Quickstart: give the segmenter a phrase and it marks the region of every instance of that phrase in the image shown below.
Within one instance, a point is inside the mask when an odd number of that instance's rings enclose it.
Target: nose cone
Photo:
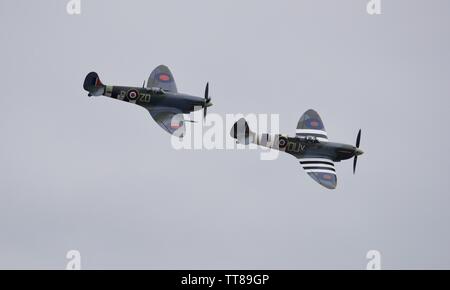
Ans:
[[[362,155],[364,152],[364,151],[358,148],[356,148],[355,153],[356,156]]]

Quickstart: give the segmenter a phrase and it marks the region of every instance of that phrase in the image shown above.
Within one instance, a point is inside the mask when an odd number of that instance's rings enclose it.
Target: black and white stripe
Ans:
[[[335,169],[334,164],[331,160],[324,158],[301,158],[303,159],[299,159],[300,163],[304,169],[307,173],[314,172],[319,172],[326,173],[335,174]]]

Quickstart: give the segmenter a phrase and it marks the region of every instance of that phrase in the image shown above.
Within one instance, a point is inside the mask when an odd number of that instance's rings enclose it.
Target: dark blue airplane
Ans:
[[[172,74],[167,66],[161,65],[152,71],[148,79],[147,86],[138,87],[131,87],[104,85],[101,81],[97,73],[91,72],[86,76],[83,87],[89,93],[88,96],[104,96],[139,105],[147,109],[155,121],[166,131],[180,138],[184,136],[185,132],[185,127],[184,123],[187,121],[192,122],[184,119],[183,114],[188,114],[194,111],[203,109],[204,113],[204,117],[206,117],[208,107],[212,106],[211,99],[209,95],[209,84],[206,85],[204,97],[202,98],[186,94],[178,93],[176,84]]]
[[[301,117],[298,123],[295,137],[290,137],[278,134],[272,136],[268,134],[257,134],[251,131],[248,124],[244,118],[239,119],[234,125],[231,130],[230,135],[242,144],[248,144],[252,143],[291,154],[298,159],[303,168],[316,182],[329,189],[335,189],[337,185],[337,177],[334,162],[339,162],[353,157],[353,173],[355,173],[358,156],[363,154],[363,150],[359,149],[361,137],[361,130],[359,130],[356,141],[356,146],[338,143],[329,142],[326,130],[322,121],[318,113],[313,110],[307,110]]]

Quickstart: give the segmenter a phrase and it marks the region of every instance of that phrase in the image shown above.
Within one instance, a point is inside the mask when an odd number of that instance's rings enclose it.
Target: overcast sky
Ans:
[[[373,249],[382,252],[382,268],[450,268],[449,122],[450,62],[450,2],[446,0],[425,1],[399,0],[382,2],[382,15],[368,16],[364,0],[247,1],[140,1],[82,0],[82,15],[67,15],[65,0],[27,1],[1,0],[0,5],[0,75],[2,92],[0,98],[0,268],[65,269],[66,253],[73,248],[81,252],[82,268],[209,269],[276,269],[337,268],[365,269],[366,253]],[[82,86],[85,75],[95,69],[106,84],[140,86],[158,64],[168,64],[174,75],[179,91],[201,96],[208,80],[214,105],[208,110],[212,113],[280,113],[280,132],[293,135],[299,118],[306,109],[314,108],[321,115],[331,140],[354,145],[358,128],[363,130],[361,146],[366,153],[359,158],[357,174],[353,177],[351,160],[337,164],[338,188],[332,192],[315,183],[292,156],[284,155],[273,161],[260,161],[260,150],[173,150],[169,137],[143,108],[103,97],[89,99]]]

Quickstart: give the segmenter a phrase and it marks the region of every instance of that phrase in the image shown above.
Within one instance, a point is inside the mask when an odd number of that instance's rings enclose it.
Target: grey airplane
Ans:
[[[104,85],[101,81],[97,73],[91,72],[86,76],[83,87],[89,93],[88,96],[105,96],[141,106],[148,110],[153,119],[166,131],[171,134],[180,138],[184,136],[185,132],[185,121],[193,122],[194,121],[184,119],[183,114],[188,114],[197,110],[203,110],[206,117],[208,107],[213,106],[209,94],[209,84],[207,83],[204,96],[203,98],[180,93],[178,93],[177,87],[175,81],[171,72],[167,66],[161,65],[152,71],[145,87],[145,80],[142,87],[131,87]]]
[[[359,130],[356,141],[356,146],[338,143],[329,142],[323,122],[317,112],[313,110],[307,110],[301,117],[297,125],[296,136],[292,137],[281,135],[258,134],[250,130],[248,124],[244,118],[239,119],[234,125],[231,130],[230,135],[240,143],[246,145],[251,143],[288,153],[297,158],[303,168],[316,182],[329,189],[335,189],[337,185],[337,177],[334,162],[339,162],[353,157],[353,173],[355,173],[358,156],[364,153],[359,149],[361,137],[361,130]]]

